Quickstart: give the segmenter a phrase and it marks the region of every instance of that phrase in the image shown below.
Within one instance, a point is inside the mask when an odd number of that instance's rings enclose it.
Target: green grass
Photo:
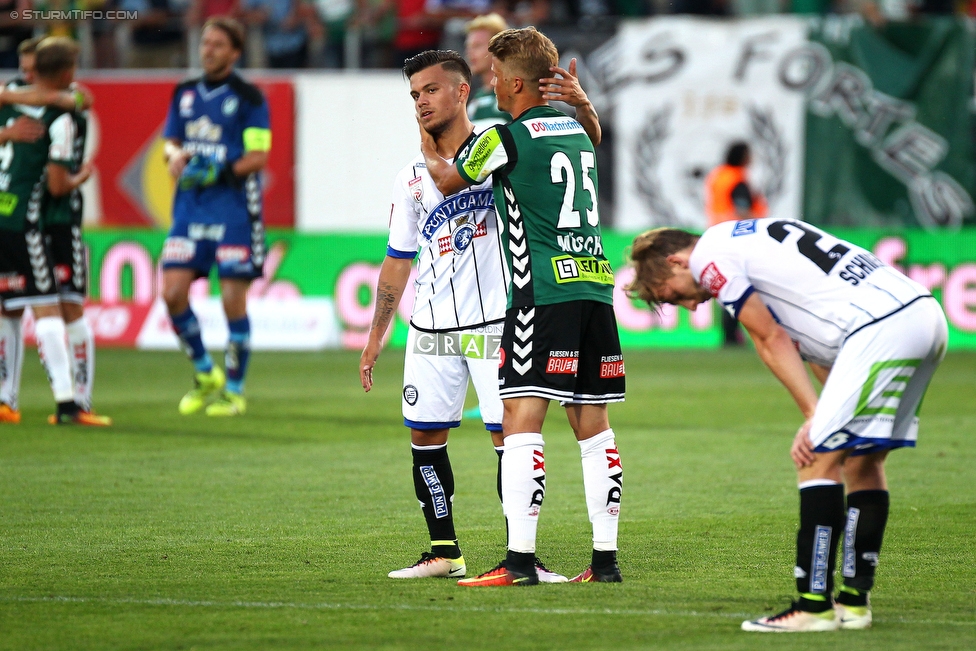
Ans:
[[[364,396],[356,374],[358,354],[255,354],[249,384],[249,415],[232,421],[178,416],[175,405],[189,384],[189,365],[177,354],[99,351],[97,407],[117,420],[110,430],[55,428],[42,424],[53,403],[33,351],[28,351],[23,390],[24,424],[0,427],[0,649],[308,649],[312,648],[465,649],[819,649],[828,644],[854,649],[976,649],[976,354],[951,354],[935,377],[923,409],[920,448],[895,452],[888,463],[893,508],[874,598],[875,629],[809,636],[757,636],[738,631],[741,619],[781,609],[791,592],[797,497],[788,448],[800,419],[786,392],[749,351],[628,353],[628,402],[610,409],[626,475],[620,536],[623,584],[465,590],[448,581],[393,582],[385,573],[415,560],[428,544],[410,478],[409,440],[398,410],[402,352],[388,350],[380,361],[374,392]],[[469,572],[490,569],[504,554],[504,528],[495,492],[495,457],[484,429],[468,421],[452,435],[450,450],[457,480],[456,518]],[[548,490],[540,527],[539,553],[549,565],[567,575],[581,571],[589,560],[589,540],[577,446],[557,406],[547,425]]]

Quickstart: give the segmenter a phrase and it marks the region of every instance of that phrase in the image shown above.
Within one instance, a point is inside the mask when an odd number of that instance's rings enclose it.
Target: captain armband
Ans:
[[[253,151],[269,151],[271,147],[271,130],[266,128],[250,127],[243,130],[243,138],[244,150],[248,152]]]

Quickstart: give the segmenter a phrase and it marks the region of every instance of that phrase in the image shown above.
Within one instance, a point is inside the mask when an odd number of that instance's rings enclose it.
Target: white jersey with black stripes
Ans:
[[[500,242],[498,222],[490,180],[445,198],[437,189],[427,170],[422,156],[418,156],[397,175],[393,191],[388,255],[402,258],[418,256],[418,271],[415,285],[416,293],[411,318],[412,325],[420,330],[443,331],[466,329],[504,320],[509,278]]]
[[[930,295],[925,288],[884,263],[867,250],[833,236],[807,223],[789,219],[764,218],[722,223],[708,229],[694,247],[688,263],[694,278],[735,316],[749,295],[756,293],[796,344],[802,357],[808,361],[827,366],[832,364],[845,339],[856,330],[896,312],[919,297]]]

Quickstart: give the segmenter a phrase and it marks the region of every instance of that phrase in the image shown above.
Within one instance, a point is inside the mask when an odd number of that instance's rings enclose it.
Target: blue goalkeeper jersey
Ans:
[[[205,188],[180,189],[178,183],[173,206],[173,223],[239,223],[261,219],[261,191],[259,175],[254,173],[247,178],[236,178],[229,172],[230,166],[248,151],[270,149],[271,134],[269,112],[266,100],[257,87],[245,81],[234,72],[226,78],[216,83],[199,78],[187,80],[175,87],[164,128],[164,137],[180,141],[185,150],[214,159],[227,170],[216,184]]]

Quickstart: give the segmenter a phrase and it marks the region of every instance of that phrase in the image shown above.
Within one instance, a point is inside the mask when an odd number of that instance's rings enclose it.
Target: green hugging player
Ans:
[[[81,205],[79,187],[91,175],[91,167],[81,161],[84,144],[84,115],[76,115],[62,106],[30,106],[18,104],[0,107],[0,122],[12,127],[25,116],[34,119],[41,128],[37,138],[6,142],[0,149],[0,228],[5,234],[0,240],[0,290],[4,311],[4,335],[0,342],[4,374],[5,394],[14,394],[14,405],[5,404],[6,423],[20,421],[15,399],[19,374],[20,350],[11,352],[9,342],[19,338],[19,316],[24,307],[30,306],[34,312],[39,354],[47,372],[58,409],[48,420],[53,424],[110,425],[110,419],[91,413],[91,381],[93,377],[93,338],[83,316],[86,269],[80,231]],[[34,59],[36,91],[49,94],[67,91],[72,83],[79,47],[68,38],[47,38],[38,44]],[[84,109],[85,99],[78,93],[76,108]],[[16,320],[16,328],[8,327]]]

